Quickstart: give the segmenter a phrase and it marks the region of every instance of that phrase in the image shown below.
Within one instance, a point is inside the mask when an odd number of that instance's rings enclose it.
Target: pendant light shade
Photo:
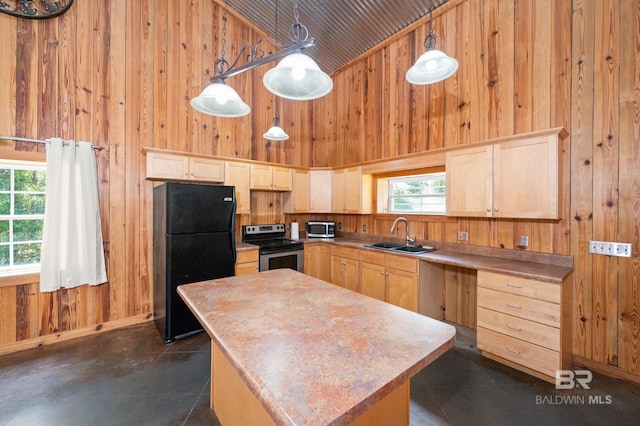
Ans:
[[[289,135],[279,126],[279,118],[275,117],[273,121],[274,125],[265,133],[263,135],[264,138],[269,140],[280,141],[289,139]]]
[[[303,53],[292,53],[284,58],[278,65],[267,72],[263,78],[263,82],[266,88],[275,95],[285,98],[295,100],[310,100],[322,97],[329,93],[332,89],[333,83],[330,77],[320,69],[313,59]]]
[[[406,73],[406,79],[410,84],[423,85],[437,83],[453,75],[458,70],[458,61],[454,58],[448,56],[442,51],[435,49],[437,42],[437,37],[433,31],[433,21],[432,17],[433,9],[428,13],[430,14],[429,25],[429,32],[425,39],[424,44],[427,51],[420,56],[416,62]]]
[[[432,84],[443,80],[454,74],[458,68],[458,61],[454,58],[448,56],[440,50],[432,49],[422,54],[413,66],[406,72],[406,80],[410,83],[418,85]]]
[[[191,106],[195,109],[205,114],[222,117],[240,117],[246,115],[250,112],[250,107],[244,103],[236,91],[225,83],[221,78],[205,88],[201,94],[190,101]]]

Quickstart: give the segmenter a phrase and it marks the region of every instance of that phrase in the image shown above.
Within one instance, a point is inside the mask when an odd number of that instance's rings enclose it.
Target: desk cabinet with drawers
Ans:
[[[551,382],[555,382],[556,371],[571,368],[571,345],[570,300],[571,294],[569,285],[516,277],[508,275],[479,270],[477,274],[477,344],[486,356]]]

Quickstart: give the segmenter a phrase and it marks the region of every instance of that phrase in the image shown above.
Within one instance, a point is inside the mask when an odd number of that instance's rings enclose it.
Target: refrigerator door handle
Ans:
[[[231,221],[232,239],[232,249],[234,266],[237,261],[237,252],[235,236],[235,220],[236,214],[237,202],[235,194],[235,187],[233,187],[233,205]]]

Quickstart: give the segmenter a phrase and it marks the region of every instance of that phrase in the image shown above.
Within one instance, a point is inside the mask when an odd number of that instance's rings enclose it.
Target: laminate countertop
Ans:
[[[409,254],[391,250],[382,250],[366,246],[383,240],[364,241],[356,239],[338,237],[324,239],[307,238],[302,240],[304,244],[329,243],[335,245],[386,253],[413,258],[423,261],[505,274],[525,278],[561,284],[566,277],[573,271],[573,260],[572,256],[549,254],[474,246],[470,246],[432,241],[425,241],[422,245],[435,247],[436,251],[419,254]]]
[[[442,322],[350,291],[289,269],[277,269],[259,273],[188,284],[178,287],[178,292],[245,383],[277,424],[310,424],[319,425],[347,423],[364,412],[454,345],[456,328]]]

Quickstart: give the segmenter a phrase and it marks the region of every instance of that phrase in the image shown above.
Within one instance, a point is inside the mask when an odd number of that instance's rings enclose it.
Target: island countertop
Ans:
[[[199,320],[211,338],[272,418],[278,424],[344,424],[356,418],[455,344],[455,328],[447,324],[288,269],[278,269],[254,274],[207,281],[179,286],[178,292]]]

